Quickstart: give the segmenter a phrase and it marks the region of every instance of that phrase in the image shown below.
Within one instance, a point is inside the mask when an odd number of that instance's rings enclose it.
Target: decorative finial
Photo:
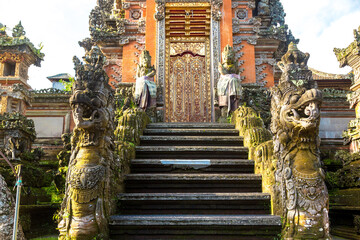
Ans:
[[[24,27],[22,25],[20,20],[19,22],[13,29],[13,31],[12,36],[14,37],[18,37],[25,36],[26,32],[24,31]]]

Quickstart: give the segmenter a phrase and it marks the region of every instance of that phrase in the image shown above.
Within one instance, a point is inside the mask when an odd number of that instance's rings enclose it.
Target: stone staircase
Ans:
[[[141,145],[136,148],[136,159],[131,161],[131,174],[127,175],[125,182],[126,192],[118,195],[119,201],[119,214],[110,217],[110,233],[111,239],[154,239],[217,239],[221,240],[236,239],[276,239],[281,229],[280,217],[270,215],[270,195],[261,192],[261,176],[254,174],[254,162],[248,159],[248,150],[243,146],[243,141],[238,132],[233,125],[227,124],[203,123],[159,123],[148,125],[141,139]]]

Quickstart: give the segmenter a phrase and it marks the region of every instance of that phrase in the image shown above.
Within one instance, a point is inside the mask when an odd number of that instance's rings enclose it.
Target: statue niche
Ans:
[[[154,81],[154,77],[156,73],[154,66],[151,66],[151,57],[148,51],[144,50],[141,54],[139,59],[139,63],[137,67],[136,80],[135,92],[134,96],[136,105],[140,108],[144,110],[151,108],[156,107],[156,101],[157,87]]]
[[[221,116],[224,117],[231,112],[236,110],[238,107],[240,98],[242,94],[241,79],[238,72],[240,72],[235,60],[235,53],[233,49],[230,45],[227,45],[224,50],[222,54],[222,58],[223,62],[219,64],[218,69],[221,75],[219,80],[217,84],[217,91],[219,102],[219,106],[221,109]]]
[[[311,86],[315,86],[306,64],[309,54],[304,54],[298,50],[295,44],[291,44],[288,51],[278,64],[284,72],[278,86],[272,88],[272,96],[271,109],[272,115],[271,130],[273,134],[274,152],[277,163],[275,174],[276,183],[274,189],[274,213],[283,217],[283,239],[331,239],[329,232],[328,207],[328,193],[324,180],[325,176],[320,164],[320,139],[318,135],[320,122],[320,106],[322,102],[322,92]],[[293,76],[307,76],[307,79],[297,79]]]

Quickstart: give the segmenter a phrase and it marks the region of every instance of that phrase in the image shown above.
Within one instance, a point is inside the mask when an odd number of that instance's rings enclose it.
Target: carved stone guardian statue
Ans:
[[[239,75],[239,69],[236,63],[235,58],[235,53],[233,49],[230,45],[227,45],[224,50],[222,54],[222,58],[223,62],[219,64],[218,68],[221,75],[219,80],[217,84],[217,91],[219,102],[219,106],[221,109],[221,116],[224,117],[231,112],[236,110],[238,107],[240,98],[242,94],[241,79]]]
[[[108,218],[112,211],[112,205],[111,188],[114,181],[112,178],[114,173],[113,169],[116,169],[116,162],[113,153],[114,149],[113,136],[114,129],[113,124],[114,115],[113,110],[113,91],[108,83],[108,78],[103,69],[104,57],[98,47],[94,47],[85,55],[85,66],[75,56],[74,59],[76,74],[76,79],[73,90],[73,94],[70,99],[70,104],[72,108],[75,126],[71,141],[72,145],[72,151],[67,174],[65,194],[60,214],[60,221],[58,226],[60,233],[59,239],[108,239]]]
[[[135,101],[138,107],[145,110],[156,106],[156,101],[157,87],[154,81],[154,77],[156,73],[154,66],[151,66],[151,57],[148,51],[144,50],[141,54],[139,59],[139,63],[137,67],[136,79],[135,96]]]
[[[295,44],[291,44],[287,53],[282,57],[282,61],[277,64],[284,71],[279,85],[272,89],[272,96],[271,109],[272,115],[271,130],[274,136],[274,152],[277,163],[275,175],[276,183],[274,189],[274,213],[282,216],[284,220],[282,234],[284,239],[331,239],[329,232],[328,207],[328,192],[324,181],[325,175],[320,163],[320,139],[318,135],[320,122],[320,106],[322,102],[322,92],[316,88],[306,64],[309,54],[305,54],[299,51]],[[306,79],[294,78],[306,75]]]

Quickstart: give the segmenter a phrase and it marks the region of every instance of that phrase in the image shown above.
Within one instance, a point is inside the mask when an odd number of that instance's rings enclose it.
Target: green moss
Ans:
[[[58,190],[54,182],[52,182],[52,184],[48,187],[43,188],[47,195],[51,196],[51,203],[61,203],[64,197],[64,193]]]
[[[342,165],[342,161],[339,159],[329,158],[324,159],[322,160],[325,166],[326,165]]]

